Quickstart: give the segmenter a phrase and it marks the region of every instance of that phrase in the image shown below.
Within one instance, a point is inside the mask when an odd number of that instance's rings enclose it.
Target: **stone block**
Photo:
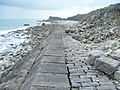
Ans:
[[[114,51],[110,54],[111,57],[117,60],[120,60],[120,49],[118,49]]]
[[[73,88],[71,89],[73,90],[79,90],[79,87],[75,87]]]
[[[45,73],[49,73],[62,74],[67,74],[67,72],[68,74],[67,69],[65,64],[59,64],[55,63],[57,64],[53,63],[43,63],[45,64],[40,64],[39,67],[38,72]]]
[[[116,90],[115,86],[100,86],[96,88],[98,89],[96,90]]]
[[[37,73],[35,76],[33,83],[34,82],[39,82],[37,83],[46,82],[55,82],[57,83],[55,84],[60,83],[64,84],[69,85],[69,84],[68,80],[67,75],[63,74],[59,74],[49,73]]]
[[[50,56],[43,56],[42,61],[41,59],[41,63],[56,63],[54,64],[58,63],[61,64],[65,64],[65,58],[64,57],[60,57]]]
[[[54,56],[63,57],[64,55],[64,51],[62,50],[46,50],[45,54],[43,55],[48,56]]]
[[[96,87],[80,87],[79,90],[96,90]]]
[[[120,62],[111,58],[103,56],[101,57],[96,59],[94,64],[96,69],[97,69],[109,75],[113,75],[113,74],[117,69],[117,68],[120,64]]]
[[[70,90],[70,88],[66,87],[46,87],[37,85],[33,85],[30,89],[31,90]]]
[[[114,79],[118,80],[119,82],[120,80],[120,70],[119,70],[115,72],[114,75]]]
[[[81,78],[77,79],[79,78],[75,78],[70,80],[72,81],[70,82],[82,83],[92,82],[91,81],[91,80],[87,78],[88,79],[79,79]]]
[[[99,86],[99,83],[97,82],[87,82],[85,83],[81,83],[82,87],[89,87],[93,86],[94,87]]]
[[[72,87],[76,88],[81,86],[80,83],[72,82]]]
[[[98,50],[94,50],[90,52],[87,60],[88,63],[93,66],[96,59],[96,58],[100,58],[99,57],[104,55],[102,51]]]
[[[99,81],[99,84],[102,86],[114,86],[113,82],[111,81],[113,80],[108,80],[110,81]]]

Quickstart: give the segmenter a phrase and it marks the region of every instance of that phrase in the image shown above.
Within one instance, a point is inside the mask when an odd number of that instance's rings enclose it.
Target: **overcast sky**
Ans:
[[[49,16],[58,16],[63,17],[74,16],[72,15],[87,13],[93,10],[104,7],[110,5],[108,4],[120,3],[120,0],[0,0],[0,18],[38,18],[45,19]]]

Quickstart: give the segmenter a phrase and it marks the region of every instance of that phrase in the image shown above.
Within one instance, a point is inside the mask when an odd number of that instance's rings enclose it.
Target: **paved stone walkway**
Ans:
[[[87,61],[88,53],[87,55],[88,50],[85,50],[78,41],[77,41],[73,39],[69,36],[66,36],[64,40],[65,46],[66,47],[65,51],[65,55],[67,63],[67,65],[69,69],[70,76],[69,76],[71,83],[72,90],[120,90],[120,85],[118,85],[118,82],[110,79],[103,73],[99,72],[93,67],[88,64]]]
[[[87,62],[88,55],[87,53],[88,51],[83,48],[78,41],[77,41],[73,39],[69,36],[65,35],[65,33],[61,30],[64,29],[60,26],[56,26],[56,27],[52,33],[48,38],[47,40],[48,44],[40,58],[37,61],[33,67],[32,71],[31,72],[22,87],[21,90],[120,90],[120,85],[118,85],[118,83],[108,78],[104,73],[98,72],[95,68],[90,66]]]
[[[25,81],[25,83],[21,89],[22,90],[70,90],[70,87],[68,77],[68,73],[65,62],[64,53],[63,35],[63,32],[58,30],[57,31],[53,31],[51,35],[49,36],[48,41],[48,46],[45,48],[44,53],[40,59],[37,61],[39,61],[38,63],[35,67],[35,69],[33,69],[32,73],[28,79],[28,80]],[[58,28],[59,30],[59,27]]]

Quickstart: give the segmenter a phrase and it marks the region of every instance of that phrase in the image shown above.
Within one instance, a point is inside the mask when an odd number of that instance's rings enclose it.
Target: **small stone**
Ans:
[[[120,69],[118,72],[117,70],[114,74],[114,79],[118,80],[119,82],[120,80]]]

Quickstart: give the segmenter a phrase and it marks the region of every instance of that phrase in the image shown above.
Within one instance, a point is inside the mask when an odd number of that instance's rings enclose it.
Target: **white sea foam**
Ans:
[[[33,25],[21,27],[21,28],[12,29],[6,30],[0,30],[0,53],[8,51],[12,51],[16,50],[11,47],[17,47],[18,46],[25,41],[26,42],[27,42],[25,38],[27,36],[22,34],[24,34],[24,31],[25,29],[31,27],[38,26],[39,25],[40,27],[43,22],[39,23],[41,24],[38,23]],[[22,32],[16,33],[17,32],[14,32],[18,30],[23,30]],[[43,23],[50,24],[49,22],[45,22]]]
[[[27,28],[31,26],[24,26],[24,27],[12,29],[4,30],[0,30],[0,35],[3,34],[7,34],[9,32],[18,30],[22,30]]]
[[[5,67],[13,66],[17,60],[17,59],[14,58],[14,55],[17,55],[19,53],[19,55],[26,52],[26,53],[33,48],[29,45],[30,38],[29,38],[31,34],[27,35],[29,34],[26,34],[27,29],[26,31],[25,29],[29,27],[40,26],[42,23],[39,24],[34,25],[30,26],[27,26],[20,28],[6,30],[2,30],[0,33],[0,73],[5,70]],[[12,58],[12,62],[10,58],[10,56]],[[50,24],[48,23],[44,22],[47,24]],[[20,51],[20,53],[18,52]],[[20,56],[19,58],[21,58]]]
[[[25,26],[23,27],[14,29],[4,30],[2,31],[1,29],[0,36],[0,53],[9,52],[14,52],[16,48],[14,47],[17,47],[22,43],[26,41],[27,42],[25,37],[27,36],[24,34],[24,31],[25,29],[32,26]],[[18,33],[14,32],[18,30],[23,30],[23,31],[22,31]]]

